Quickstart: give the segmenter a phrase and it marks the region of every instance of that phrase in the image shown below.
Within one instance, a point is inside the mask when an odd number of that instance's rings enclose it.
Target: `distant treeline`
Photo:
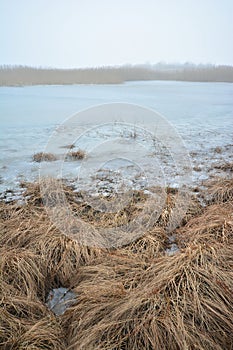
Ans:
[[[129,81],[152,80],[166,80],[204,82],[233,82],[233,66],[194,65],[191,64],[177,65],[155,64],[157,65],[141,65],[133,66],[129,65],[116,67],[107,67],[76,69],[62,69],[36,68],[24,66],[0,66],[0,86],[42,85],[47,84],[118,84]]]

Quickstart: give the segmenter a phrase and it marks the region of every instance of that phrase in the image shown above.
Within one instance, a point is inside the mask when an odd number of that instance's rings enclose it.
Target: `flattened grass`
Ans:
[[[221,203],[226,202],[233,201],[233,178],[229,179],[225,179],[217,178],[207,183],[207,188],[206,193],[208,196],[208,202],[211,203]]]
[[[68,330],[68,341],[72,350],[79,349],[138,349],[183,349],[231,349],[233,345],[232,332],[232,294],[233,288],[231,251],[218,245],[214,246],[192,245],[176,255],[169,257],[165,256],[158,259],[142,273],[140,270],[141,279],[137,287],[129,291],[118,284],[114,277],[112,284],[108,284],[104,279],[93,285],[85,283],[78,286],[79,298],[78,304],[65,313],[65,318],[69,325]]]
[[[177,350],[197,349],[204,350],[233,350],[233,306],[232,300],[233,290],[233,254],[232,181],[224,180],[208,193],[207,205],[204,209],[194,197],[187,205],[188,211],[177,229],[171,232],[167,232],[167,226],[175,207],[176,190],[167,191],[166,203],[156,224],[134,241],[117,249],[103,249],[87,246],[63,234],[50,219],[44,205],[39,184],[25,184],[25,205],[0,202],[0,347],[4,350],[58,349],[83,350],[142,350],[162,349]],[[71,187],[62,185],[67,204],[72,213],[99,230],[126,225],[136,218],[146,203],[146,195],[142,192],[134,193],[126,207],[115,213],[98,211],[85,203],[81,194],[75,193]],[[77,302],[61,316],[55,316],[45,305],[46,298],[50,289],[62,286],[73,290],[77,296]],[[51,180],[48,185],[51,191],[46,199],[51,209],[55,205],[59,195],[56,184]],[[171,234],[180,249],[171,257],[165,253]]]

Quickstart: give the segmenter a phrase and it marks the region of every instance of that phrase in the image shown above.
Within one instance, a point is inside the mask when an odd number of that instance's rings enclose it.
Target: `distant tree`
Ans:
[[[43,84],[114,84],[121,83],[125,81],[150,80],[166,80],[189,81],[212,82],[233,82],[233,66],[198,65],[194,65],[190,63],[172,65],[161,62],[155,65],[137,65],[135,66],[129,65],[114,67],[106,67],[79,69],[62,69],[36,68],[24,66],[12,66],[6,65],[0,66],[0,86],[34,85]]]

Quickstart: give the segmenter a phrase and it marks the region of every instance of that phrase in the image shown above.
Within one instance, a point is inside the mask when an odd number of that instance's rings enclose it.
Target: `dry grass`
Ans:
[[[17,342],[16,350],[40,350],[44,349],[51,350],[66,350],[67,348],[66,342],[62,335],[62,328],[56,318],[50,315],[42,319],[35,323],[28,325],[26,330],[20,337]]]
[[[229,162],[221,164],[216,165],[216,164],[212,166],[212,168],[222,170],[222,171],[232,173],[233,171],[233,164],[232,162]]]
[[[209,181],[206,185],[207,187],[206,194],[205,194],[208,198],[208,203],[221,203],[229,201],[233,201],[233,179],[224,179],[218,178],[220,179],[215,179],[211,181]]]
[[[26,350],[38,349],[64,350],[67,348],[65,340],[62,335],[62,329],[59,320],[56,319],[55,316],[48,311],[43,304],[37,301],[33,301],[24,297],[12,297],[8,299],[2,299],[0,305],[0,348],[4,350]]]
[[[53,210],[58,200],[66,199],[66,206],[75,218],[79,218],[99,231],[101,235],[105,228],[116,228],[134,221],[147,203],[147,196],[141,191],[134,191],[127,205],[115,213],[98,211],[85,202],[82,193],[75,193],[72,187],[50,179],[42,187],[42,195],[39,183],[21,185],[25,188],[25,205],[0,202],[0,348],[4,350],[29,350],[33,349],[76,350],[138,350],[144,349],[195,350],[233,350],[232,332],[233,306],[232,302],[233,284],[232,261],[233,245],[232,235],[233,229],[231,189],[222,184],[217,196],[213,196],[215,203],[202,209],[194,196],[187,205],[188,210],[175,233],[181,250],[173,256],[169,256],[164,253],[170,239],[166,229],[171,216],[174,215],[177,190],[167,189],[166,204],[156,224],[143,232],[136,240],[117,249],[102,249],[88,246],[63,234],[50,219],[44,205],[48,205],[49,210]],[[50,289],[62,286],[74,290],[77,294],[77,303],[71,307],[61,316],[55,317],[45,305],[46,297]],[[69,218],[61,218],[66,226],[72,225]],[[64,198],[59,193],[62,188]]]
[[[66,144],[68,145],[61,146],[61,148],[70,149],[71,149],[75,148],[75,144]]]
[[[55,287],[60,285],[69,286],[69,281],[77,272],[80,266],[86,264],[98,256],[104,253],[102,249],[90,248],[79,243],[62,234],[50,221],[45,212],[34,211],[30,207],[30,212],[26,213],[23,211],[19,213],[17,217],[14,215],[7,220],[4,225],[5,226],[0,237],[0,243],[3,247],[4,253],[7,248],[6,257],[10,254],[12,248],[17,249],[20,253],[18,256],[23,269],[28,268],[28,273],[34,271],[32,268],[35,267],[35,275],[41,276],[36,269],[36,264],[43,268],[44,277],[39,279],[41,283],[46,277],[46,282],[44,287],[45,293],[52,287]],[[19,268],[17,254],[14,261],[13,259],[10,271],[13,271],[14,266],[13,263]],[[24,261],[21,257],[25,255],[29,262],[25,262],[25,266],[23,265]],[[4,260],[4,264],[10,264],[10,260]],[[25,284],[29,283],[26,277]],[[32,283],[32,277],[28,280]],[[2,255],[1,260],[6,258]],[[34,216],[33,220],[30,219]],[[9,233],[9,227],[11,230]],[[31,257],[34,257],[31,261]]]
[[[232,293],[233,289],[232,268],[232,251],[220,245],[212,246],[192,245],[175,256],[160,258],[143,273],[140,284],[132,290],[127,290],[113,278],[112,283],[108,283],[104,280],[89,285],[85,282],[80,284],[77,289],[79,296],[77,305],[71,308],[64,316],[67,323],[69,349],[75,350],[82,349],[112,349],[116,350],[167,349],[175,350],[196,349],[204,350],[209,349],[232,349],[233,344],[232,333]]]
[[[28,249],[8,247],[8,250],[5,247],[0,249],[0,290],[3,296],[5,292],[9,293],[4,286],[9,285],[17,290],[17,292],[26,296],[34,297],[39,296],[42,298],[44,295],[45,288],[44,265],[40,257]]]
[[[47,161],[47,162],[56,161],[58,159],[55,155],[51,153],[46,153],[40,152],[35,154],[34,154],[32,158],[32,159],[34,162],[38,162]]]
[[[169,229],[169,225],[172,225],[173,221],[175,227],[183,225],[191,218],[201,213],[203,209],[198,199],[194,196],[190,196],[184,192],[180,194],[177,189],[174,189],[167,186],[166,191],[166,199],[165,206],[162,211],[158,219],[157,224],[158,226],[165,227]]]
[[[222,148],[218,146],[214,148],[214,152],[220,154],[223,152]]]
[[[77,295],[84,293],[86,298],[88,293],[90,298],[92,298],[93,294],[98,295],[102,298],[106,298],[103,293],[110,294],[114,293],[114,288],[111,288],[111,284],[116,285],[118,290],[121,290],[124,295],[126,291],[130,291],[135,288],[140,284],[143,274],[150,265],[139,255],[136,256],[132,254],[131,256],[127,253],[123,251],[117,251],[115,250],[110,252],[103,257],[97,259],[87,266],[80,267],[79,272],[74,277],[70,284]],[[92,291],[90,290],[92,285]]]
[[[85,151],[80,149],[81,150],[73,151],[72,151],[67,154],[67,158],[70,160],[81,160],[85,158],[86,157],[86,153]]]
[[[200,216],[190,219],[188,223],[184,226],[177,230],[176,236],[180,246],[188,246],[189,244],[194,242],[210,244],[211,243],[218,242],[226,244],[233,244],[233,204],[229,202],[230,203],[216,204],[208,206]]]
[[[129,256],[134,257],[140,256],[140,258],[145,260],[145,262],[150,262],[160,255],[164,254],[164,250],[168,247],[168,237],[166,232],[164,228],[160,227],[155,227],[144,234],[139,238],[131,243],[119,249],[119,251],[129,255]]]

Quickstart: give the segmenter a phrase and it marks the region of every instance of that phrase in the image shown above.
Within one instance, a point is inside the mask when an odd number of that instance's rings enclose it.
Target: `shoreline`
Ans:
[[[105,82],[93,83],[95,82],[85,83],[80,82],[74,83],[63,83],[65,82],[57,83],[43,83],[45,84],[37,83],[33,84],[27,83],[24,84],[0,85],[0,88],[4,87],[15,88],[33,87],[35,86],[39,87],[50,86],[58,87],[59,86],[90,86],[96,86],[101,85],[105,86],[112,85],[121,85],[140,82],[138,83],[159,82],[157,83],[169,82],[183,83],[212,84],[210,83],[219,84],[232,84],[233,82],[233,81],[227,81],[223,80],[219,81],[207,80],[186,80],[178,79],[180,80],[172,79],[147,79],[149,80],[144,79],[140,80],[127,80],[120,82]]]
[[[180,65],[172,68],[166,67],[161,68],[148,66],[137,65],[133,66],[101,67],[91,68],[60,69],[54,68],[39,68],[23,66],[0,66],[0,85],[2,86],[51,84],[71,84],[76,83],[80,84],[84,83],[91,84],[119,84],[131,81],[148,81],[153,80],[200,82],[233,82],[233,66],[223,66],[207,65],[201,67],[197,65],[191,65],[187,67]]]

